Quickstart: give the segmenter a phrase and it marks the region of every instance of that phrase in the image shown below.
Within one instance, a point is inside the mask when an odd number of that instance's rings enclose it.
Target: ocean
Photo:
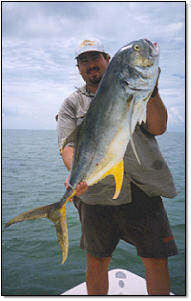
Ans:
[[[60,264],[62,257],[56,234],[55,228],[52,222],[46,219],[27,221],[13,225],[2,233],[2,295],[28,296],[41,295],[58,295],[80,283],[85,281],[86,260],[84,251],[79,248],[81,229],[77,211],[71,202],[67,207],[67,215],[69,235],[69,253],[68,258],[64,265]],[[9,220],[24,211],[55,202],[60,200],[65,190],[64,183],[67,173],[58,151],[56,130],[2,130],[2,226]],[[169,258],[169,266],[171,281],[171,291],[177,295],[185,295],[185,137],[184,133],[167,132],[161,136],[157,137],[161,150],[173,175],[178,194],[174,199],[163,199],[168,215],[178,248],[179,254]],[[144,277],[144,267],[134,247],[121,240],[113,254],[110,269],[123,268]]]

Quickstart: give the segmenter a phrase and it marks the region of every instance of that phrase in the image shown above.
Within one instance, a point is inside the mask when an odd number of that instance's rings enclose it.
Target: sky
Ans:
[[[76,62],[74,58],[77,45],[85,39],[97,38],[103,42],[106,51],[112,56],[117,52],[119,48],[134,40],[145,38],[158,43],[160,47],[160,59],[159,63],[161,70],[159,82],[159,92],[168,111],[168,131],[184,131],[185,125],[185,2],[179,2],[94,2],[14,2],[6,2],[1,2],[2,6],[2,127],[10,129],[56,129],[55,116],[64,100],[68,96],[84,83],[76,66]]]

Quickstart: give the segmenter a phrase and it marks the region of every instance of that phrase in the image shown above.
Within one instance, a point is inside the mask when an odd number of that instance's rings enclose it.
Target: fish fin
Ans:
[[[145,108],[138,122],[140,123],[138,124],[142,124],[142,122],[146,123],[146,108]]]
[[[66,202],[61,208],[51,213],[48,218],[53,221],[54,225],[55,224],[58,241],[60,245],[62,253],[62,263],[63,265],[66,260],[68,255],[68,245],[69,247],[68,238],[67,220],[66,217]]]
[[[136,105],[135,104],[135,99],[133,99],[130,105],[130,114],[131,118],[130,119],[130,125],[129,129],[130,133],[130,140],[133,151],[137,160],[140,165],[141,165],[141,163],[137,153],[133,139],[133,134],[132,134],[134,130],[134,121],[133,116],[135,112]],[[140,122],[140,117],[139,120]]]
[[[134,142],[132,135],[130,138],[131,145],[136,158],[139,164],[141,165],[141,162],[137,153]]]
[[[76,194],[76,190],[74,190],[70,196],[66,198],[62,207],[55,211],[53,211],[49,214],[48,218],[53,221],[54,225],[55,224],[57,235],[58,240],[61,248],[62,254],[62,264],[64,264],[67,258],[68,254],[69,241],[68,240],[68,230],[67,226],[66,209],[66,203],[71,200],[72,197]]]
[[[106,172],[99,180],[100,180],[104,178],[109,175],[113,175],[115,180],[116,185],[115,192],[113,198],[113,199],[117,199],[120,193],[123,181],[124,165],[124,163],[122,159],[120,162],[119,162]]]
[[[32,220],[40,218],[48,217],[48,216],[53,209],[53,212],[58,203],[54,203],[54,204],[49,205],[33,209],[23,213],[10,220],[10,221],[5,224],[5,228],[6,228],[10,226],[15,223],[21,222],[27,220]]]
[[[15,223],[21,222],[27,220],[32,220],[42,218],[47,218],[49,219],[55,224],[58,240],[60,244],[63,256],[62,264],[63,263],[64,263],[67,257],[68,251],[68,234],[66,217],[65,208],[66,203],[76,194],[76,190],[74,190],[71,195],[70,195],[66,198],[65,196],[69,194],[68,193],[67,191],[64,196],[61,201],[56,203],[41,207],[30,210],[19,215],[12,219],[4,225],[6,229],[8,227]],[[60,203],[62,200],[63,204],[60,208]]]

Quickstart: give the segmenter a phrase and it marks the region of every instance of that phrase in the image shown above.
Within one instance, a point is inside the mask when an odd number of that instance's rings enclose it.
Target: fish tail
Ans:
[[[59,222],[57,222],[55,223],[58,240],[59,241],[62,252],[62,264],[64,264],[67,258],[68,254],[69,243],[68,236],[67,220],[66,215],[66,207],[64,204],[63,207],[60,209],[59,210],[60,215],[59,218]]]
[[[27,220],[32,220],[45,217],[48,217],[49,212],[55,208],[57,203],[37,208],[24,212],[12,219],[8,222],[5,225],[5,229],[13,224]]]
[[[62,252],[63,257],[62,261],[62,265],[64,263],[67,257],[68,253],[68,245],[69,247],[68,238],[68,230],[67,228],[66,209],[65,207],[67,202],[68,201],[75,195],[76,191],[72,191],[71,187],[64,195],[60,202],[55,203],[45,206],[33,209],[23,213],[10,220],[10,221],[5,224],[5,228],[6,228],[12,225],[12,224],[28,220],[32,220],[42,218],[47,218],[51,220],[55,225],[58,239]]]
[[[48,216],[48,218],[52,220],[55,225],[57,234],[57,236],[62,252],[62,264],[64,264],[67,258],[68,254],[69,243],[68,238],[67,218],[66,217],[66,203],[71,200],[74,195],[76,194],[76,190],[73,190],[70,186],[69,188],[66,192],[63,197],[57,205],[57,206],[56,210],[52,210]]]

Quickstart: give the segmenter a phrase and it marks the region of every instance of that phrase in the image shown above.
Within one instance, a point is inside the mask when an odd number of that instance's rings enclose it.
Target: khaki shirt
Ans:
[[[170,171],[159,149],[158,144],[154,136],[149,133],[146,129],[146,125],[142,124],[141,126],[137,125],[133,135],[133,138],[138,155],[141,161],[141,166],[137,161],[132,149],[131,144],[129,143],[126,150],[124,158],[124,176],[122,188],[119,197],[115,200],[112,199],[115,191],[115,182],[113,176],[108,176],[96,184],[89,187],[87,191],[79,197],[84,203],[95,205],[117,205],[126,204],[131,202],[131,188],[130,183],[131,181],[139,187],[149,196],[163,196],[168,198],[172,198],[176,196],[176,191]],[[61,148],[63,141],[82,121],[85,116],[94,95],[86,91],[86,86],[78,89],[65,100],[62,105],[58,114],[58,118],[57,127],[59,148]],[[75,147],[75,142],[70,142],[69,146]]]

